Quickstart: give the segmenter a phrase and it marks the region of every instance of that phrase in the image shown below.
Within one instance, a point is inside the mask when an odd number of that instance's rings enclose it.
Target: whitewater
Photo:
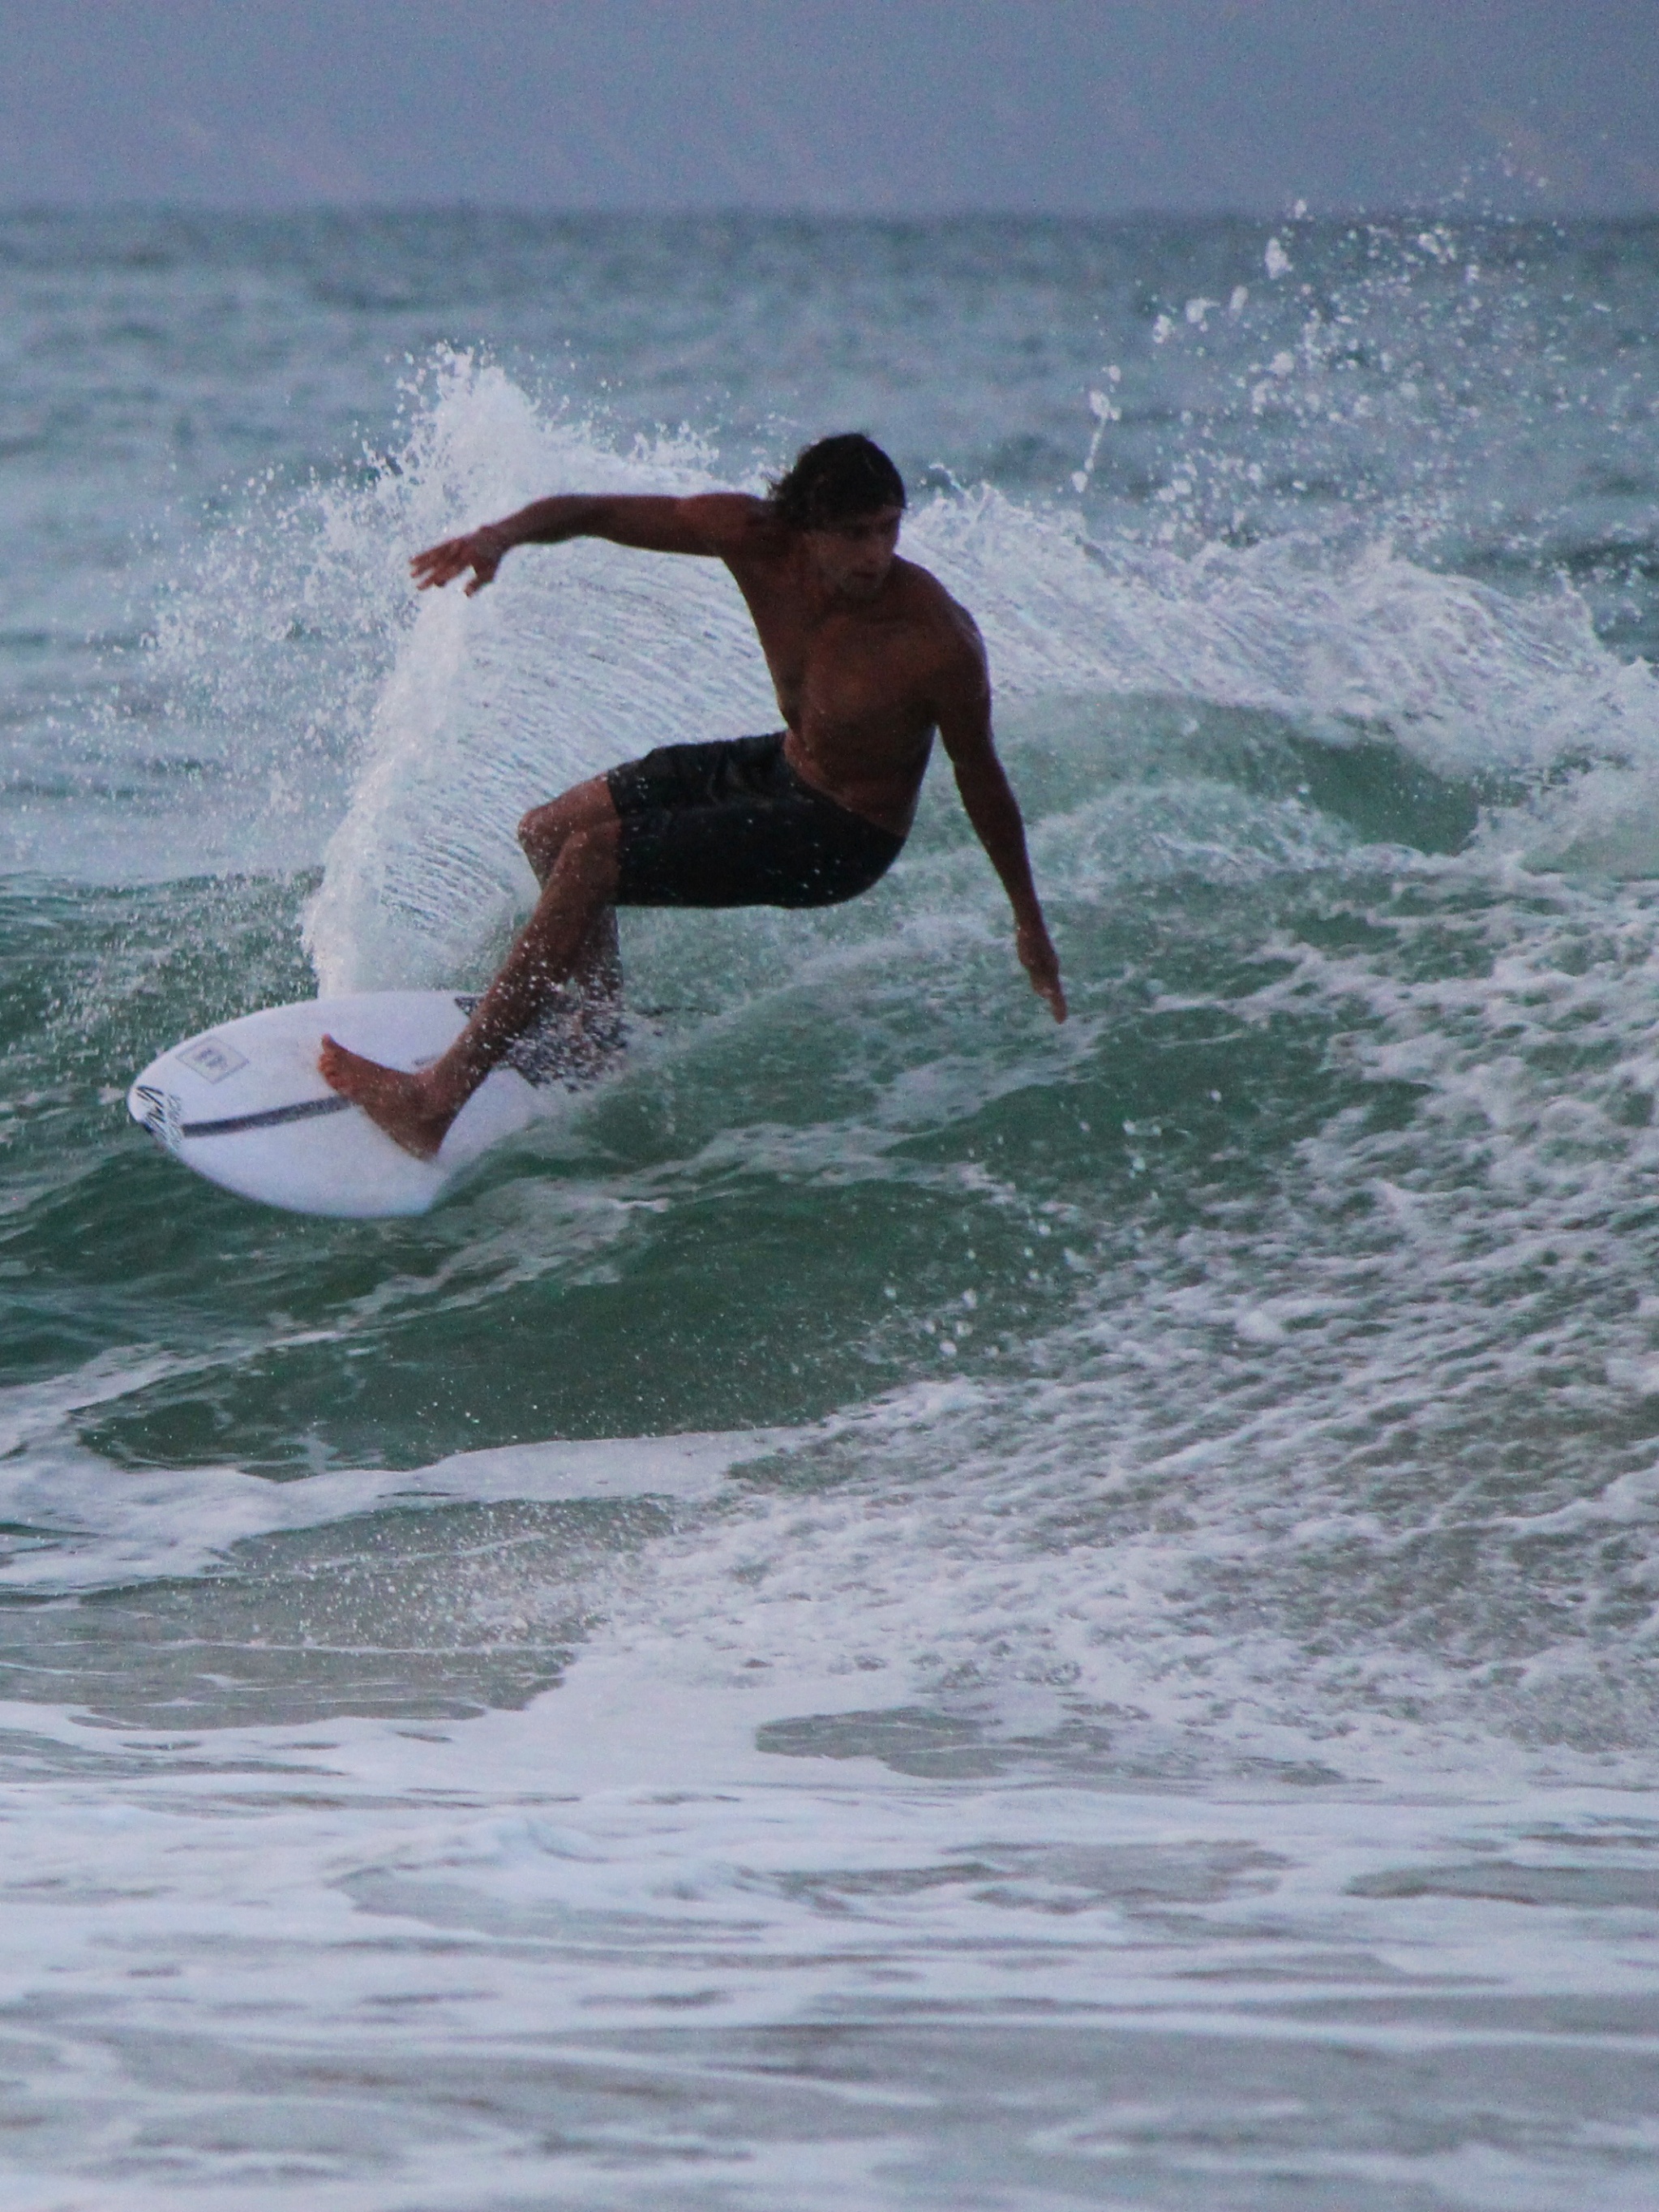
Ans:
[[[0,2075],[9,2203],[33,2212],[620,2207],[1573,2212],[1659,2197],[1659,392],[1656,225],[672,222],[422,215],[241,221],[137,215],[0,218],[0,703],[8,737],[0,800]],[[270,1213],[188,1178],[124,1117],[125,1082],[173,1037],[313,991],[479,983],[534,890],[512,834],[527,805],[648,745],[776,726],[763,664],[724,572],[588,543],[517,555],[478,599],[409,591],[410,551],[550,489],[759,488],[809,436],[855,426],[884,440],[912,486],[904,545],[976,614],[1073,1015],[1055,1029],[1017,970],[1005,902],[937,763],[900,865],[846,908],[623,917],[633,1042],[623,1072],[484,1160],[428,1218],[342,1224]]]

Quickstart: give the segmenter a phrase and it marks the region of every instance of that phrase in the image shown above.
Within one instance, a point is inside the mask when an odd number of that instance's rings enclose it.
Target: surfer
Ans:
[[[620,973],[614,909],[617,905],[808,907],[841,902],[872,887],[902,849],[936,733],[951,760],[963,804],[1012,905],[1018,957],[1057,1022],[1067,1011],[1058,964],[1032,878],[1020,813],[994,746],[987,657],[975,622],[929,572],[896,556],[906,489],[890,459],[866,436],[847,433],[808,446],[765,498],[724,492],[688,497],[558,495],[416,555],[410,564],[419,589],[441,587],[470,570],[469,597],[490,583],[511,549],[593,536],[629,548],[723,560],[748,604],[787,726],[773,735],[661,747],[526,813],[518,836],[543,888],[538,905],[461,1035],[434,1065],[412,1073],[384,1067],[325,1037],[319,1064],[325,1079],[413,1154],[431,1158],[462,1105],[559,988],[568,986],[601,1032],[619,1006]]]

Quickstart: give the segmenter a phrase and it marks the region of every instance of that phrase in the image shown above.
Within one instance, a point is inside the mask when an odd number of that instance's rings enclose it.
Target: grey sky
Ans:
[[[1315,211],[1445,199],[1468,177],[1470,201],[1514,210],[1659,210],[1659,0],[0,0],[0,204],[83,204],[137,199],[222,207],[464,202],[539,209],[750,209],[885,214],[983,209],[1111,215],[1136,210],[1280,211],[1298,196]]]

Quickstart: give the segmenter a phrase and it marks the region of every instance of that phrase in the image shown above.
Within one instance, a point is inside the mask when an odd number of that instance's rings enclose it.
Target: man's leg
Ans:
[[[527,812],[518,825],[517,838],[539,883],[545,886],[568,839],[579,830],[605,826],[617,818],[606,778],[601,776],[571,788],[557,799]],[[620,1010],[623,977],[615,908],[605,907],[573,961],[570,976],[587,1009],[614,1014]]]
[[[514,1037],[532,1023],[556,987],[575,975],[583,959],[602,965],[608,927],[612,943],[619,822],[603,780],[596,786],[582,786],[568,795],[573,818],[544,826],[531,857],[549,862],[541,899],[459,1037],[431,1067],[414,1073],[386,1069],[325,1037],[319,1064],[326,1082],[358,1105],[404,1148],[426,1158],[435,1154],[450,1124]],[[531,823],[557,811],[564,800],[526,818],[521,842]]]

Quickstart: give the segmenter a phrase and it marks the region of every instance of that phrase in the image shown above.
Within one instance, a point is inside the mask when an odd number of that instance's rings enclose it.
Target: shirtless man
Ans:
[[[645,550],[724,560],[750,611],[787,727],[774,736],[660,748],[532,810],[520,824],[519,839],[543,887],[539,902],[460,1036],[434,1065],[412,1073],[385,1068],[325,1037],[319,1063],[325,1079],[413,1154],[431,1158],[464,1103],[562,984],[589,1006],[614,1004],[620,983],[613,908],[618,905],[806,907],[838,902],[871,888],[899,854],[911,823],[936,731],[951,760],[963,804],[1013,907],[1018,957],[1057,1022],[1066,1016],[1058,963],[1031,877],[1020,813],[993,744],[987,659],[975,622],[927,571],[896,556],[906,491],[890,459],[867,438],[851,433],[809,446],[766,499],[726,492],[690,497],[559,495],[416,555],[410,564],[420,589],[441,587],[471,569],[470,596],[491,581],[511,548],[587,536]]]

